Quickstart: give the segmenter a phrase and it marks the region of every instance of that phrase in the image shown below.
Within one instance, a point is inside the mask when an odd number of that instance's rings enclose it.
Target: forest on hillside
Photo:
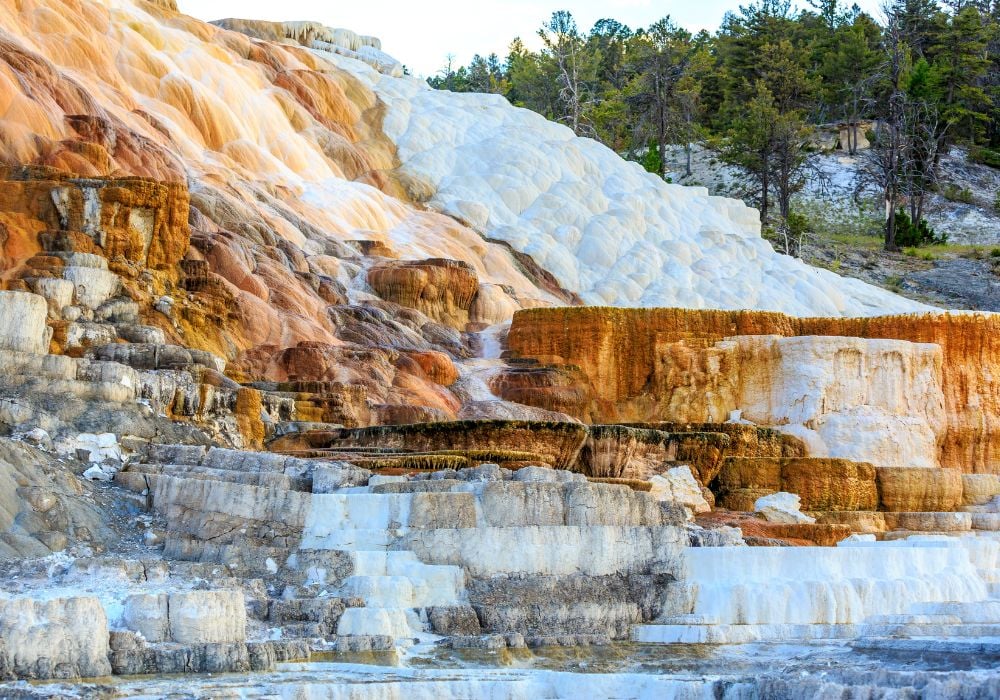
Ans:
[[[467,67],[448,64],[428,82],[441,90],[499,93],[514,103],[569,126],[577,135],[591,137],[666,178],[668,147],[682,147],[686,153],[688,175],[693,144],[707,143],[727,165],[737,168],[753,185],[750,197],[761,212],[762,221],[789,241],[803,224],[794,210],[793,196],[808,180],[813,127],[833,123],[845,127],[846,149],[853,155],[860,140],[871,144],[863,153],[860,176],[885,198],[884,246],[890,250],[939,241],[924,219],[927,196],[941,189],[939,162],[952,146],[963,145],[972,161],[1000,169],[1000,0],[891,0],[876,17],[835,0],[809,0],[809,9],[795,9],[789,0],[759,0],[726,14],[718,31],[693,34],[666,17],[645,28],[631,28],[611,18],[598,20],[589,31],[580,28],[569,11],[557,11],[540,27],[541,49],[532,52],[516,37],[506,57],[476,55]]]

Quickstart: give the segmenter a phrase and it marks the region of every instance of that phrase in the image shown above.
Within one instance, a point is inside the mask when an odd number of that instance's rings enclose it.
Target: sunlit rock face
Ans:
[[[549,376],[532,372],[484,375],[482,391],[467,392],[468,381],[443,381],[411,354],[440,353],[461,361],[478,351],[470,332],[508,320],[518,309],[585,302],[771,308],[797,313],[863,314],[916,308],[909,302],[775,255],[756,233],[755,213],[738,202],[707,197],[699,190],[667,186],[596,144],[494,97],[439,93],[401,72],[373,38],[308,22],[271,23],[228,19],[211,26],[177,14],[171,2],[29,0],[0,9],[0,164],[6,166],[0,196],[0,273],[5,287],[37,293],[47,300],[53,352],[100,355],[113,343],[167,344],[212,353],[229,379],[287,393],[302,420],[357,426],[477,417],[558,417],[593,412],[594,394],[568,370],[542,412],[519,408]],[[831,419],[825,433],[812,426],[817,442],[837,433]],[[678,420],[707,420],[700,406]],[[289,412],[265,404],[278,420]],[[500,386],[507,402],[493,401]]]
[[[6,165],[0,196],[0,274],[5,280],[24,279],[32,292],[42,288],[56,318],[69,289],[46,278],[65,279],[94,309],[120,293],[133,298],[145,325],[160,327],[168,341],[209,351],[232,362],[240,379],[268,379],[265,375],[238,374],[258,348],[293,349],[303,342],[401,346],[418,350],[443,348],[411,332],[429,320],[417,311],[369,319],[363,333],[343,326],[351,302],[379,302],[366,282],[365,270],[376,261],[446,259],[467,267],[477,286],[471,293],[455,288],[456,314],[429,312],[451,322],[455,314],[492,323],[508,319],[516,309],[559,299],[519,270],[526,268],[507,247],[489,242],[454,220],[411,204],[395,173],[397,148],[383,133],[384,107],[377,95],[345,71],[325,62],[334,44],[355,59],[379,61],[377,40],[309,23],[283,25],[241,24],[241,28],[266,42],[177,15],[171,3],[89,2],[66,4],[35,0],[0,8],[0,165]],[[114,340],[99,329],[70,328],[68,341],[55,329],[59,349]],[[57,259],[53,252],[85,253],[107,259],[79,264]]]
[[[1000,358],[1000,318],[986,314],[941,314],[850,319],[794,318],[780,313],[586,308],[533,310],[516,314],[507,342],[513,355],[560,367],[571,366],[587,378],[581,394],[595,397],[586,404],[559,404],[587,421],[725,421],[737,408],[746,412],[745,418],[781,428],[802,439],[812,456],[842,457],[886,466],[943,467],[990,474],[999,471],[997,362]],[[541,377],[536,390],[520,391],[518,401],[547,408],[548,385]]]

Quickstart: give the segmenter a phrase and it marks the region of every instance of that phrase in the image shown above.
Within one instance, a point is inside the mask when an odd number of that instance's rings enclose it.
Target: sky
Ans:
[[[529,47],[536,48],[536,31],[555,10],[570,10],[585,32],[600,18],[611,17],[634,28],[650,25],[667,14],[688,30],[716,29],[726,11],[735,9],[750,0],[560,0],[553,1],[501,0],[353,0],[347,3],[323,0],[177,0],[181,11],[206,21],[234,17],[276,21],[311,20],[381,38],[385,51],[399,60],[418,75],[433,75],[445,65],[449,53],[455,56],[455,65],[467,64],[475,53],[486,55],[493,52],[504,58],[511,40],[519,35]],[[878,0],[854,0],[864,9],[877,15]]]

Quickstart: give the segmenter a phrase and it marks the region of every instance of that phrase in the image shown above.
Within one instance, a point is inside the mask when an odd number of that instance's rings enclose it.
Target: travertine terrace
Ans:
[[[760,236],[757,213],[740,202],[665,183],[599,145],[494,96],[443,93],[408,75],[376,38],[312,22],[198,21],[179,13],[171,0],[19,0],[0,5],[0,697],[35,697],[646,697],[722,698],[907,697],[919,687],[935,697],[996,697],[1000,626],[1000,329],[992,315],[940,311],[777,254]],[[871,654],[899,659],[880,669]],[[673,645],[699,645],[689,659]]]

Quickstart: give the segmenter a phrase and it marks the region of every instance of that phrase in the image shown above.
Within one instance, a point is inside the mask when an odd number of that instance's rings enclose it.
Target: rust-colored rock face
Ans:
[[[7,219],[9,229],[13,228],[28,236],[49,230],[83,233],[91,238],[96,249],[110,261],[120,261],[137,267],[163,271],[172,269],[186,254],[190,239],[188,219],[189,199],[187,189],[183,184],[139,178],[71,178],[54,171],[25,168],[0,169],[0,220]],[[13,250],[9,258],[16,259],[18,253]]]
[[[795,318],[771,312],[700,311],[673,309],[562,308],[529,310],[516,313],[507,343],[513,356],[558,366],[576,366],[589,379],[586,390],[595,398],[585,407],[572,411],[570,403],[561,405],[564,411],[582,419],[597,422],[673,421],[696,422],[725,419],[728,411],[740,407],[731,403],[742,355],[732,353],[721,340],[737,336],[829,336],[908,341],[909,343],[939,345],[943,420],[936,435],[938,465],[970,472],[1000,473],[1000,318],[983,314],[934,314],[856,319]],[[520,391],[519,400],[546,409],[547,391],[542,388],[534,392]]]
[[[789,459],[767,458],[733,458],[725,459],[718,477],[713,486],[721,504],[732,510],[752,510],[754,505],[748,501],[780,491],[795,493],[800,496],[803,511],[873,511],[878,509],[879,499],[876,484],[876,472],[873,465],[834,459],[801,458]]]
[[[422,261],[400,262],[385,262],[371,268],[367,274],[368,283],[381,298],[422,312],[437,322],[464,330],[470,319],[469,312],[479,287],[479,282],[474,270],[467,264],[452,260],[432,259]]]

